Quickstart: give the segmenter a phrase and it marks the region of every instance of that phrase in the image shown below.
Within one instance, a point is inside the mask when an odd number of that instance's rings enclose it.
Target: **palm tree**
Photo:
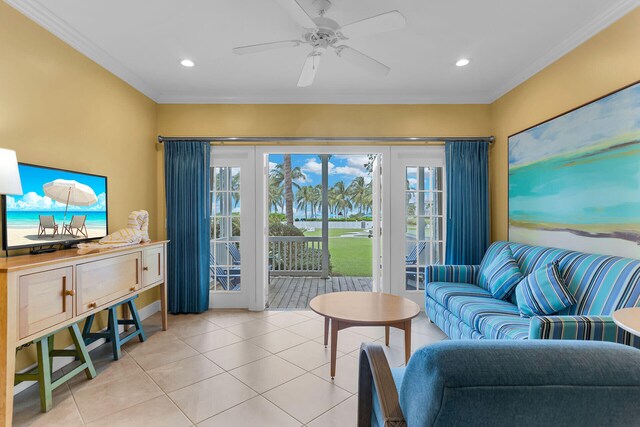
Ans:
[[[363,210],[366,209],[368,203],[367,202],[370,194],[370,190],[365,182],[364,177],[356,177],[348,186],[347,190],[349,197],[353,204],[355,208],[359,209],[359,213],[363,215]]]
[[[308,206],[313,203],[313,194],[314,188],[310,186],[303,186],[296,192],[296,197],[297,205],[298,209],[304,209],[305,215],[305,219],[309,219],[307,214],[308,210]]]
[[[316,218],[316,212],[320,211],[321,213],[322,209],[322,184],[319,184],[312,188],[312,206],[311,204],[312,212],[312,217]]]
[[[293,187],[300,188],[300,186],[293,180],[305,180],[306,178],[299,167],[292,168],[290,154],[285,154],[283,157],[283,164],[278,164],[271,172],[271,176],[278,185],[283,185],[284,189],[285,209],[287,224],[293,225]]]
[[[278,185],[272,177],[270,177],[269,182],[269,202],[270,208],[271,206],[276,213],[278,210],[283,211],[284,207],[284,190],[283,186]]]
[[[335,209],[343,211],[344,219],[347,215],[347,211],[352,209],[353,205],[349,198],[349,193],[343,181],[339,181],[333,186],[332,191],[335,202]]]

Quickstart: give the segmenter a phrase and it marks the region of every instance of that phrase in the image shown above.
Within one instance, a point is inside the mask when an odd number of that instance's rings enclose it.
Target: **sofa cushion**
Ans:
[[[449,299],[454,296],[474,296],[486,298],[492,298],[492,294],[489,292],[475,285],[462,283],[435,282],[431,283],[428,283],[426,287],[426,294],[440,304],[446,307],[449,303]]]
[[[558,269],[558,263],[554,262],[536,270],[527,276],[516,288],[516,297],[519,311],[521,316],[526,317],[537,315],[550,315],[576,304],[575,298],[570,294]]]
[[[440,304],[431,298],[427,297],[426,300],[425,310],[430,320],[434,322],[450,339],[481,339],[485,338],[482,334],[469,326]]]
[[[498,299],[506,299],[510,295],[517,285],[523,278],[522,274],[510,248],[506,246],[482,273],[490,291],[493,296]]]

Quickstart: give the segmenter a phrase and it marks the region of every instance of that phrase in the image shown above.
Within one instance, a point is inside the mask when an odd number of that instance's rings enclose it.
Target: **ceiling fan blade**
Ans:
[[[275,0],[282,8],[286,10],[293,19],[301,26],[305,28],[314,28],[317,26],[313,20],[302,7],[297,0]]]
[[[283,41],[264,43],[260,44],[237,47],[233,48],[233,53],[239,55],[250,54],[270,50],[283,48],[290,47],[295,47],[299,46],[303,42],[295,40],[287,40]]]
[[[322,53],[321,52],[313,51],[307,57],[303,66],[297,85],[299,87],[305,87],[309,86],[313,83],[318,67]]]
[[[357,50],[342,44],[341,46],[336,47],[336,54],[341,58],[368,71],[373,74],[385,76],[390,72],[390,67],[389,67]]]
[[[349,38],[364,36],[402,29],[406,26],[406,19],[401,13],[396,10],[378,15],[348,24],[342,27],[339,31],[344,37]]]

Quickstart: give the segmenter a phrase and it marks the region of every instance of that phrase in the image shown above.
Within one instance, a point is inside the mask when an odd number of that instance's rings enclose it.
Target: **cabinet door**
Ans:
[[[19,335],[21,339],[65,321],[73,317],[73,292],[72,267],[66,267],[42,272],[24,275],[19,277]]]
[[[77,266],[77,312],[81,314],[107,304],[112,301],[140,289],[140,266],[141,252],[134,253],[86,263]]]
[[[164,253],[163,246],[156,246],[158,247],[147,248],[143,250],[143,285],[144,287],[156,284],[162,282],[164,279]]]

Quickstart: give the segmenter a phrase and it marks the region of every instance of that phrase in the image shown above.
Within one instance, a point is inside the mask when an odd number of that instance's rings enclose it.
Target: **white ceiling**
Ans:
[[[639,5],[639,0],[332,0],[333,6],[327,16],[343,24],[395,9],[407,18],[407,29],[350,41],[350,45],[388,65],[393,69],[387,77],[370,76],[329,52],[324,56],[313,86],[301,89],[296,86],[301,67],[310,48],[305,46],[242,56],[231,54],[234,46],[300,38],[301,29],[277,3],[270,0],[5,0],[47,29],[151,98],[161,103],[490,103]],[[197,66],[188,70],[177,63],[180,58],[192,58]],[[455,67],[455,61],[468,56],[472,64],[463,68]],[[300,4],[312,15],[312,0],[299,0]]]

